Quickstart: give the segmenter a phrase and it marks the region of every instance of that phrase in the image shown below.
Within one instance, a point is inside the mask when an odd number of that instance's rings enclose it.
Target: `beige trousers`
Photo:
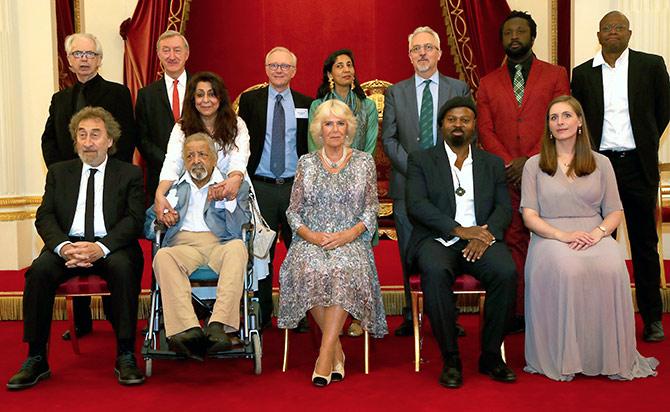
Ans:
[[[171,336],[191,328],[200,326],[192,305],[189,275],[200,266],[205,264],[219,274],[216,295],[216,300],[210,322],[221,322],[225,327],[226,332],[239,330],[240,314],[240,302],[243,291],[243,283],[248,255],[247,250],[242,240],[236,239],[221,244],[218,238],[210,232],[196,232],[180,231],[175,237],[173,246],[161,248],[154,257],[153,266],[157,281],[160,286],[166,335]]]

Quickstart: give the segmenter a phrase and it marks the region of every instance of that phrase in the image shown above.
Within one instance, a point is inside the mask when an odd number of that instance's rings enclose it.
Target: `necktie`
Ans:
[[[84,94],[84,85],[82,84],[78,92],[75,109],[75,113],[79,112],[82,109],[86,106],[86,102]]]
[[[176,78],[173,82],[172,105],[172,111],[175,123],[179,120],[180,116],[180,105],[179,100],[178,83],[179,83],[177,79]]]
[[[521,64],[515,64],[515,72],[513,80],[513,89],[517,102],[519,106],[521,105],[524,93],[524,80],[522,72],[522,68]]]
[[[277,94],[274,109],[272,128],[272,136],[271,149],[270,168],[275,177],[280,178],[285,169],[285,114],[284,109],[281,103],[283,96]]]
[[[429,148],[433,146],[433,100],[430,88],[431,80],[424,80],[424,87],[419,121],[420,133],[420,147],[423,149]]]
[[[93,242],[95,237],[94,233],[94,201],[95,195],[94,191],[95,181],[95,174],[98,170],[93,167],[90,171],[87,183],[86,193],[85,214],[84,236],[86,241]]]

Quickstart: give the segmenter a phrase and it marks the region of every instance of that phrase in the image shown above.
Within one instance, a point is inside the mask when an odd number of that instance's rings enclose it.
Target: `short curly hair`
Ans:
[[[347,133],[345,139],[345,145],[350,146],[356,134],[357,121],[350,108],[344,103],[336,99],[332,99],[324,102],[319,105],[316,110],[313,118],[309,126],[309,130],[317,146],[322,147],[323,145],[322,130],[322,124],[326,117],[333,115],[346,121],[347,125]]]
[[[119,124],[109,112],[101,107],[95,107],[87,106],[82,109],[72,117],[69,124],[69,128],[73,142],[73,145],[76,152],[77,132],[79,125],[83,120],[94,119],[102,120],[105,126],[108,137],[112,140],[112,146],[108,149],[108,154],[113,155],[116,151],[116,145],[121,135],[121,128]]]

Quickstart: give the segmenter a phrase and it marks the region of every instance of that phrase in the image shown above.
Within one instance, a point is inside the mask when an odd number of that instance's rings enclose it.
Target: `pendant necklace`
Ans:
[[[466,191],[461,185],[461,183],[457,172],[454,169],[454,174],[457,180],[458,186],[455,190],[455,194],[459,196],[463,196],[466,192]]]
[[[322,148],[321,153],[322,157],[326,162],[332,169],[336,169],[340,167],[340,166],[344,161],[346,157],[347,153],[346,146],[344,149],[343,147],[343,152],[341,158],[337,161],[335,162],[331,160],[327,157],[325,152],[325,148]]]

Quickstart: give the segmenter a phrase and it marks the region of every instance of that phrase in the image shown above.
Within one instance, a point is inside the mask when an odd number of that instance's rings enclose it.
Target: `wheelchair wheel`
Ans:
[[[147,377],[151,377],[152,375],[152,373],[153,359],[146,359],[145,362],[145,376]]]
[[[251,334],[251,341],[254,355],[253,359],[254,363],[254,375],[260,375],[262,371],[262,350],[260,337],[258,333]]]

